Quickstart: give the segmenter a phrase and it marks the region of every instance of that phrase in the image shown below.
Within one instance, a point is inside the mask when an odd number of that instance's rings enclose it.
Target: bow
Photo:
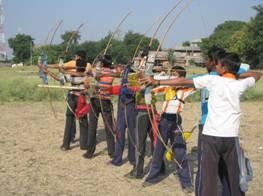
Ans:
[[[38,73],[40,78],[42,79],[42,83],[45,85],[48,85],[48,74],[52,76],[50,77],[57,78],[57,75],[49,71],[48,70],[47,68],[48,58],[47,54],[43,51],[42,50],[41,55],[38,59],[38,63],[39,71]],[[54,37],[57,31],[61,25],[63,21],[61,20],[54,26],[48,34],[47,39],[46,37],[45,45],[47,45],[48,39],[52,33],[51,39],[49,45],[51,45]],[[47,92],[49,100],[49,103],[53,113],[54,117],[57,118],[57,116],[53,105],[52,100],[49,89],[47,87]],[[52,30],[54,29],[54,31]],[[53,34],[52,32],[53,31]]]
[[[149,53],[146,59],[146,62],[144,71],[146,76],[152,76],[153,74],[153,72],[152,72],[155,60],[165,39],[167,35],[167,34],[173,25],[180,14],[189,6],[192,1],[193,0],[190,0],[190,1],[183,6],[183,7],[176,15],[173,19],[172,21],[163,35],[163,36],[155,53]],[[152,89],[152,85],[145,87],[145,102],[149,107],[150,105],[150,110],[147,106],[147,110],[149,117],[150,121],[152,125],[156,130],[157,134],[157,136],[163,144],[166,149],[168,154],[166,155],[168,158],[172,157],[172,146],[170,147],[167,146],[164,141],[158,128],[154,123],[152,118],[151,117],[151,113],[153,116],[154,112],[155,114],[153,105],[151,103],[152,99],[152,95],[151,93]],[[173,9],[171,9],[161,22],[157,28],[158,30],[167,16],[171,13]],[[174,160],[179,167],[180,168],[181,168],[181,164],[175,159]],[[181,1],[179,1],[174,7],[174,8],[178,6]],[[151,45],[153,39],[152,39],[149,45],[150,47]],[[154,33],[153,37],[154,37],[156,33]]]
[[[117,26],[115,30],[112,34],[109,40],[108,41],[108,42],[105,49],[103,51],[103,55],[107,55],[106,54],[111,44],[111,42],[114,37],[118,31],[120,27],[122,24],[132,12],[130,12],[132,11],[128,12],[125,16],[120,22]],[[105,121],[106,125],[110,130],[115,139],[115,141],[119,141],[118,140],[115,133],[109,125],[106,119]],[[101,67],[100,63],[96,63],[96,77],[101,71]],[[98,97],[99,99],[101,110],[102,116],[104,119],[104,114],[103,107],[102,103],[101,96]],[[115,122],[113,108],[111,111],[112,116],[113,126],[116,127]],[[99,58],[100,55],[99,54],[97,58]],[[96,60],[98,59],[94,59],[94,63],[95,61]],[[127,74],[128,76],[128,71]]]

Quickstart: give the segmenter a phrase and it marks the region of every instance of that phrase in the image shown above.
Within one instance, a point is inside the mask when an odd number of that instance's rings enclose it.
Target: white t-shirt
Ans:
[[[208,114],[205,125],[204,124],[203,134],[206,135],[221,137],[237,137],[239,133],[240,119],[241,114],[240,107],[240,97],[244,92],[247,89],[255,84],[255,78],[251,77],[245,79],[239,80],[232,79],[219,76],[210,75],[194,78],[193,79],[195,88],[207,88],[209,92],[208,107]]]

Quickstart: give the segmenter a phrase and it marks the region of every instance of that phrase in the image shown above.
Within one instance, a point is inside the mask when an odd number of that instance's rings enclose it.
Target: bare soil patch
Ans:
[[[95,195],[184,195],[181,189],[179,181],[172,173],[173,164],[169,164],[168,171],[169,175],[161,182],[153,186],[143,188],[142,185],[143,180],[133,180],[124,176],[133,168],[128,162],[119,167],[115,167],[108,164],[109,158],[107,154],[105,138],[103,127],[101,121],[99,126],[98,135],[99,140],[96,151],[97,156],[90,160],[84,159],[81,155],[86,152],[80,150],[77,141],[72,150],[65,152],[60,150],[63,135],[65,119],[65,103],[55,103],[58,118],[56,120],[53,116],[48,103],[7,103],[0,105],[0,109],[2,113],[0,119],[0,131],[1,135],[0,140],[0,195],[6,196],[13,195],[75,195],[73,196]],[[252,161],[254,172],[254,179],[250,184],[248,196],[263,195],[263,133],[262,129],[263,125],[262,117],[263,111],[263,106],[262,102],[245,102],[241,104],[243,113],[240,133],[246,153]],[[190,129],[198,122],[200,114],[200,103],[187,104],[183,113],[183,124],[185,129]],[[188,141],[188,146],[189,156],[194,172],[196,154],[193,150],[196,145],[197,137],[197,130]],[[150,157],[147,156],[145,166],[148,165]],[[126,148],[124,155],[126,159],[127,152]]]

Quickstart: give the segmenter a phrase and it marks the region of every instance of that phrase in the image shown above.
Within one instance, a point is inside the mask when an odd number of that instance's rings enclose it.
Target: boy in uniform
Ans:
[[[164,90],[166,92],[164,96],[165,98],[163,105],[161,118],[159,124],[159,131],[160,131],[155,147],[149,173],[143,185],[146,186],[159,182],[162,178],[165,168],[165,164],[163,159],[165,151],[165,145],[167,145],[169,137],[172,145],[171,147],[175,155],[177,171],[183,189],[192,192],[193,188],[191,179],[191,175],[187,158],[186,149],[186,143],[184,140],[182,131],[181,127],[182,119],[180,114],[182,111],[185,99],[194,92],[193,88],[180,87],[178,88],[165,87]],[[175,66],[171,69],[176,73],[177,77],[184,78],[186,75],[186,71],[183,67],[179,66]]]
[[[249,71],[239,75],[239,78],[243,78],[243,80],[238,80],[236,75],[240,67],[240,63],[236,63],[235,60],[229,54],[216,65],[216,72],[220,75],[218,76],[209,75],[190,79],[184,79],[180,78],[172,80],[168,80],[159,82],[162,85],[172,85],[177,86],[188,85],[192,85],[196,88],[207,88],[209,92],[208,109],[209,112],[204,126],[202,147],[203,151],[201,156],[201,174],[202,180],[201,195],[206,196],[217,195],[217,178],[215,178],[218,172],[219,163],[220,159],[223,159],[226,165],[228,176],[227,180],[229,185],[230,194],[235,196],[244,195],[239,186],[239,176],[238,157],[235,145],[235,142],[238,137],[240,116],[241,115],[240,106],[240,97],[244,92],[247,89],[255,84],[260,78],[260,73]],[[157,84],[158,82],[149,77],[141,80],[141,82],[147,85],[152,84]]]

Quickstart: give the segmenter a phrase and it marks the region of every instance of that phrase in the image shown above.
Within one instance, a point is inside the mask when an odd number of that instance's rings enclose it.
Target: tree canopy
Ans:
[[[34,45],[33,41],[34,39],[29,35],[22,34],[18,34],[13,38],[8,39],[8,43],[10,48],[13,49],[13,53],[14,57],[13,60],[15,63],[24,62],[29,60],[32,54],[33,46]]]
[[[202,52],[206,55],[209,48],[214,45],[221,47],[225,49],[230,52],[234,52],[238,53],[243,61],[250,64],[252,68],[258,68],[263,69],[263,38],[262,40],[263,34],[263,5],[253,6],[257,13],[255,17],[248,22],[236,21],[227,21],[217,26],[212,34],[208,38],[202,39],[202,43],[201,46]]]
[[[231,43],[232,36],[235,36],[235,33],[238,31],[244,31],[242,30],[246,27],[246,23],[245,22],[237,21],[227,21],[222,24],[218,25],[214,30],[214,31],[208,38],[202,39],[202,42],[201,47],[204,54],[207,54],[208,49],[215,45],[219,47],[221,47],[227,50],[229,50]]]
[[[263,5],[260,5],[253,7],[257,12],[257,15],[253,18],[251,20],[248,24],[247,32],[247,36],[245,42],[246,46],[244,49],[244,56],[247,61],[248,62],[256,68],[263,68]]]

